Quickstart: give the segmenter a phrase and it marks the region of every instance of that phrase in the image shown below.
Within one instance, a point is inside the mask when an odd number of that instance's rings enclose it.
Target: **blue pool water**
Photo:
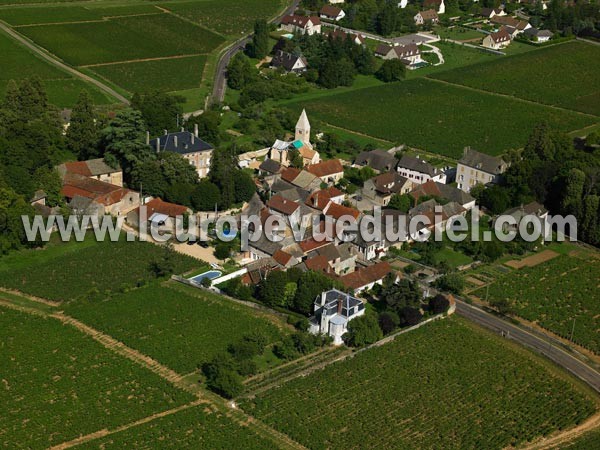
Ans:
[[[191,281],[200,284],[202,280],[202,279],[207,278],[211,280],[218,278],[222,275],[222,272],[220,271],[215,270],[211,270],[195,276],[191,278],[188,279]]]

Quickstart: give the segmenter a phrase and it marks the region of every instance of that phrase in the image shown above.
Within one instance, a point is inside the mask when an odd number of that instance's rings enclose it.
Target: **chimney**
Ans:
[[[184,127],[181,127],[180,131],[183,132],[185,131]]]
[[[166,129],[164,129],[164,135],[167,135],[168,134],[168,130]]]
[[[194,131],[193,135],[196,137],[199,137],[198,128],[198,124],[196,124],[198,123],[194,124]]]
[[[156,152],[159,153],[160,151],[160,138],[156,138]]]
[[[470,149],[471,148],[467,146],[467,147],[464,148],[463,152],[463,156],[466,156],[468,153]]]
[[[146,131],[146,145],[149,145],[150,141],[150,132],[148,131]]]
[[[318,192],[316,193],[315,194],[313,198],[313,206],[318,206]]]
[[[174,141],[174,145],[176,149],[178,146],[178,139],[177,135],[174,135],[173,139]]]
[[[337,313],[341,315],[342,312],[343,300],[340,296],[340,298],[338,298]]]
[[[191,143],[194,144],[195,142],[195,136],[193,133],[191,136]]]

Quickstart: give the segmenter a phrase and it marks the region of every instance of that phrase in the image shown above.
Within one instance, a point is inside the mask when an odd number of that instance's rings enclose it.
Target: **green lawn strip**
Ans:
[[[0,426],[3,431],[0,441],[4,447],[14,447],[17,443],[24,448],[46,448],[104,428],[113,428],[183,404],[193,400],[192,396],[174,387],[151,372],[103,347],[91,338],[71,327],[63,325],[58,321],[15,311],[0,307],[0,357],[2,361],[2,377],[3,387],[0,391],[0,402],[3,406],[0,415]]]
[[[338,126],[375,137],[412,146],[453,158],[459,158],[465,146],[469,145],[483,152],[494,155],[501,154],[512,148],[521,148],[535,124],[545,121],[558,130],[569,131],[582,128],[596,122],[593,118],[570,112],[468,89],[421,78],[362,89],[310,100],[295,100],[285,105],[297,114],[305,107],[311,117]],[[510,114],[500,114],[499,111],[510,111]]]
[[[273,342],[279,341],[287,328],[278,326],[263,313],[233,302],[221,296],[194,288],[180,289],[154,284],[127,293],[115,296],[106,301],[92,302],[85,300],[70,303],[65,308],[66,313],[144,353],[180,373],[190,373],[218,353],[226,351],[229,344],[239,341],[245,334],[255,331],[261,331]]]
[[[520,444],[582,422],[597,410],[597,402],[591,391],[548,362],[517,346],[456,317],[431,324],[398,337],[392,342],[289,382],[257,395],[253,400],[245,400],[240,404],[244,410],[310,448],[347,448],[358,442],[368,442],[368,448],[476,448],[499,449]]]
[[[431,75],[434,78],[457,84],[513,96],[536,102],[558,106],[600,116],[600,91],[598,87],[600,80],[600,47],[572,41],[567,43],[538,49],[534,52],[499,59],[486,63]]]
[[[598,294],[600,287],[600,256],[595,252],[579,250],[578,256],[561,255],[553,259],[533,267],[524,267],[504,276],[500,276],[489,287],[474,291],[473,295],[482,298],[487,297],[489,301],[507,298],[513,301],[515,313],[527,320],[532,321],[566,339],[571,339],[574,320],[576,325],[573,335],[574,342],[596,353],[600,353],[600,343],[598,339],[598,330],[600,326],[600,298]]]
[[[90,244],[87,240],[82,243],[69,243],[65,249],[31,250],[14,253],[0,264],[0,286],[21,291],[25,293],[50,300],[63,301],[75,300],[83,297],[101,298],[153,281],[155,277],[151,266],[153,262],[165,259],[165,250],[159,246],[145,242],[94,242]],[[203,262],[178,253],[173,253],[173,268],[175,273],[184,273],[196,267],[203,266]],[[45,254],[46,250],[52,253]]]
[[[469,264],[474,261],[470,257],[462,253],[456,251],[449,247],[444,247],[436,253],[434,257],[436,263],[445,262],[452,268],[457,268],[457,267]]]

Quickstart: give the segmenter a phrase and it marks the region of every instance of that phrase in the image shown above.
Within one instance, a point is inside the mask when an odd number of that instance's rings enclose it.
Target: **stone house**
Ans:
[[[416,184],[420,184],[431,180],[442,183],[446,183],[447,177],[444,172],[418,157],[414,157],[407,155],[403,155],[401,159],[397,163],[397,169],[398,173]]]
[[[62,178],[68,173],[81,175],[86,177],[91,178],[117,186],[122,187],[123,185],[123,175],[121,167],[114,168],[105,163],[102,158],[83,161],[71,162],[64,163],[56,167]]]
[[[281,29],[285,30],[291,33],[296,33],[312,35],[321,33],[321,21],[319,17],[313,16],[286,15],[282,20],[280,25]]]
[[[502,175],[510,165],[501,158],[478,152],[466,146],[463,153],[463,157],[458,162],[456,175],[457,179],[457,187],[465,192],[469,192],[473,186],[479,184],[498,183]]]

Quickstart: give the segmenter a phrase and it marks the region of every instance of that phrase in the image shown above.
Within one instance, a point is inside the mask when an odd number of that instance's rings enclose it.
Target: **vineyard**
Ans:
[[[101,297],[148,283],[156,277],[151,269],[152,262],[165,257],[165,250],[157,245],[145,242],[96,242],[91,239],[81,243],[57,244],[66,248],[62,253],[59,248],[52,248],[47,250],[29,251],[14,254],[0,265],[0,286],[18,290],[25,293],[56,301],[77,299],[83,297]],[[193,258],[173,252],[172,259],[174,273],[182,273],[192,269],[201,267],[203,263]]]
[[[597,84],[597,75],[600,70],[600,47],[579,42],[571,42],[505,58],[500,58],[485,63],[443,72],[430,76],[440,80],[513,96],[549,105],[554,105],[600,116],[600,95]]]
[[[478,289],[472,294],[483,299],[487,295],[489,301],[507,298],[513,301],[516,314],[530,321],[536,322],[541,326],[569,340],[572,333],[574,342],[587,348],[596,353],[600,353],[600,342],[597,337],[600,325],[600,256],[596,253],[582,252],[579,256],[562,255],[544,263],[533,267],[525,267],[499,278],[487,288]],[[573,332],[573,321],[576,327]]]
[[[45,448],[103,428],[115,427],[187,403],[193,399],[191,395],[177,389],[151,372],[107,350],[95,341],[72,328],[57,321],[0,308],[0,359],[2,363],[2,388],[0,392],[0,446],[4,448],[15,448],[18,442],[21,448]]]
[[[91,302],[84,300],[67,304],[66,313],[93,327],[106,333],[177,371],[181,373],[188,373],[196,370],[199,364],[208,360],[218,353],[226,351],[229,344],[236,342],[251,331],[260,331],[269,337],[270,342],[278,341],[282,338],[281,324],[271,322],[277,319],[259,316],[250,308],[236,304],[214,294],[191,288],[183,290],[160,286],[153,285],[111,298],[109,301]]]
[[[449,157],[460,158],[465,146],[470,145],[482,152],[494,155],[502,154],[509,149],[522,147],[535,124],[545,121],[557,130],[571,131],[583,128],[596,122],[594,118],[581,115],[575,112],[553,109],[543,105],[528,104],[521,101],[421,78],[356,90],[309,100],[295,100],[286,105],[298,114],[304,107],[312,117],[327,123],[393,142],[400,142]],[[498,115],[497,111],[511,111],[510,115]]]
[[[399,337],[391,343],[359,354],[355,357],[275,388],[241,404],[243,409],[308,447],[318,449],[353,448],[357,442],[365,443],[364,448],[474,448],[497,449],[520,444],[582,422],[596,410],[597,406],[588,394],[551,366],[529,353],[459,319],[451,319],[435,323]]]
[[[247,427],[236,424],[224,414],[212,410],[204,405],[200,405],[115,434],[104,438],[98,439],[76,448],[81,449],[96,449],[109,450],[157,448],[159,442],[161,449],[181,449],[185,448],[194,449],[204,448],[209,449],[263,449],[267,450],[273,448],[273,444],[261,438],[255,434]]]

